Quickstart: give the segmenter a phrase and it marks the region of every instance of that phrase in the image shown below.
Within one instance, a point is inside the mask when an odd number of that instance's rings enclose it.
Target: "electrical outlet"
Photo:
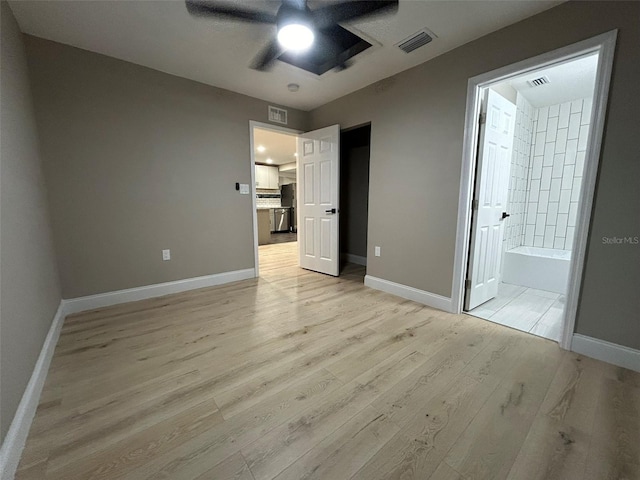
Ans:
[[[162,257],[163,261],[167,261],[171,259],[171,254],[169,249],[166,249],[162,250]]]
[[[380,257],[381,255],[381,247],[379,246],[375,246],[374,251],[374,253],[376,257]]]

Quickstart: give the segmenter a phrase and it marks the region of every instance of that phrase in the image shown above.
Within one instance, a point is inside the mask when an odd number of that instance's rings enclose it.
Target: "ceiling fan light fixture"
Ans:
[[[278,41],[282,47],[289,51],[300,52],[307,50],[314,43],[314,33],[310,27],[301,23],[290,23],[279,28],[277,36]]]
[[[231,4],[230,0],[185,0],[188,13],[195,17],[207,17],[215,19],[232,19],[257,24],[275,25],[276,38],[272,38],[253,59],[250,68],[260,71],[268,71],[278,59],[318,75],[325,72],[317,72],[316,63],[322,64],[322,68],[345,68],[347,59],[367,48],[361,44],[372,45],[356,35],[342,28],[339,24],[397,11],[399,0],[367,0],[333,1],[310,10],[307,0],[279,0],[280,6],[275,14],[258,9],[247,8],[241,5]],[[347,47],[343,31],[359,40]],[[315,41],[318,45],[309,52],[303,52],[312,46]],[[297,65],[294,61],[305,62],[308,66]],[[328,35],[329,30],[337,35]],[[357,49],[353,49],[353,45],[358,45]]]

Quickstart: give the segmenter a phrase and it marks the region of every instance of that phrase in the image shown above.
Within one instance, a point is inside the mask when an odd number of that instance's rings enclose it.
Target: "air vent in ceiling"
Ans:
[[[550,82],[549,78],[545,76],[544,76],[530,80],[526,82],[532,87],[538,87],[547,84],[551,83]]]
[[[433,33],[426,29],[422,29],[422,30],[412,35],[408,38],[395,45],[406,53],[409,53],[431,42],[436,37]]]
[[[288,120],[287,121],[288,114],[287,110],[272,106],[268,106],[268,115],[269,121],[286,125]]]

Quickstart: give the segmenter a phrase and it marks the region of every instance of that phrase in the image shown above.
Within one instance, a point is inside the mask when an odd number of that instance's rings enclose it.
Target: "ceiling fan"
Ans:
[[[313,9],[308,8],[307,0],[283,0],[275,15],[264,11],[247,9],[233,4],[210,0],[185,0],[188,11],[192,16],[214,18],[225,18],[252,23],[271,24],[277,26],[277,34],[257,55],[250,66],[256,70],[263,71],[268,70],[279,56],[286,52],[303,53],[311,47],[322,49],[325,54],[336,57],[336,65],[345,69],[345,63],[340,60],[341,49],[331,36],[322,32],[341,23],[396,11],[398,7],[398,0],[355,0],[332,3]]]

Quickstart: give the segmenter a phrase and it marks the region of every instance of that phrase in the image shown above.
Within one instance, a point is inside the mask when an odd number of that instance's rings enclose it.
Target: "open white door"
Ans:
[[[501,252],[504,230],[504,220],[507,214],[506,210],[516,110],[516,106],[491,89],[487,89],[483,110],[485,121],[481,128],[478,157],[476,184],[474,195],[469,264],[465,300],[465,310],[470,310],[496,296],[498,290],[502,257]]]
[[[303,268],[335,276],[339,274],[338,226],[339,222],[339,141],[340,133],[339,124],[302,134],[298,138],[298,238],[300,265]]]

